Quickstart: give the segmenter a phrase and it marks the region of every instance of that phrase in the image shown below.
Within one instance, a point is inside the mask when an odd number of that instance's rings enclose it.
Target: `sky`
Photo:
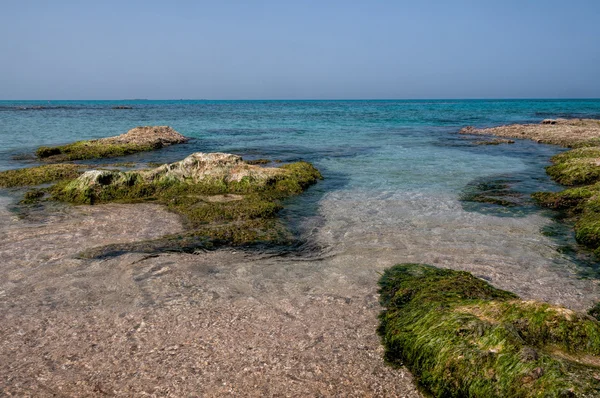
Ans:
[[[0,0],[0,99],[316,99],[543,98],[600,98],[600,0],[595,0],[472,0],[435,1],[371,0],[246,0],[182,1],[86,0]]]

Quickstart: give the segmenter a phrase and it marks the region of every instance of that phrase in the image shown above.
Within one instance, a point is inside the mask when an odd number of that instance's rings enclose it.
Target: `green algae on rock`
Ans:
[[[550,160],[554,163],[546,169],[548,174],[557,182],[572,187],[560,192],[536,192],[532,196],[541,206],[565,211],[575,224],[575,237],[578,242],[592,249],[596,250],[596,254],[600,254],[598,250],[600,246],[600,147],[589,147],[570,150],[555,156]]]
[[[73,164],[53,164],[34,167],[10,170],[0,172],[0,187],[7,188],[39,185],[65,179],[71,179],[79,176],[82,172],[82,166]]]
[[[168,126],[141,126],[131,129],[127,133],[117,136],[104,138],[95,140],[81,141],[60,146],[52,147],[41,146],[36,152],[38,158],[51,161],[80,160],[87,159],[116,157],[123,156],[139,152],[155,150],[169,145],[183,143],[189,140]]]
[[[492,140],[487,140],[475,141],[474,144],[477,145],[491,145],[510,144],[514,144],[515,142],[514,140],[506,139],[490,139]]]
[[[91,170],[72,180],[59,183],[51,190],[55,199],[78,204],[92,204],[112,202],[124,202],[157,201],[182,216],[189,231],[185,239],[194,243],[197,236],[208,237],[212,242],[238,245],[263,241],[279,241],[286,235],[284,229],[275,218],[282,206],[280,201],[287,197],[299,194],[322,177],[318,170],[308,162],[298,162],[275,168],[268,168],[248,164],[236,155],[220,153],[194,153],[181,161],[160,166],[156,168],[130,171],[100,170]],[[172,247],[174,240],[168,237],[155,243],[156,247]]]
[[[380,316],[379,332],[386,350],[386,359],[392,363],[406,365],[413,373],[422,387],[436,397],[591,397],[600,395],[600,323],[589,316],[544,303],[520,300],[515,294],[495,288],[467,272],[454,271],[421,264],[399,264],[385,271],[380,280],[380,302],[385,309]]]

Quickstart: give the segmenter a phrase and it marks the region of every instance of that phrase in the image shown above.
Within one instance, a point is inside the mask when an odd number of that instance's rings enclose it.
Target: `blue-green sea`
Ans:
[[[502,270],[525,270],[533,280],[543,280],[546,271],[589,276],[594,265],[572,252],[575,246],[570,229],[556,223],[550,213],[537,208],[526,199],[533,191],[561,189],[544,174],[550,157],[564,149],[520,140],[511,145],[474,146],[475,138],[457,134],[460,128],[470,125],[482,127],[514,123],[536,123],[546,118],[569,117],[600,118],[600,100],[406,100],[300,101],[224,101],[178,100],[170,101],[123,100],[119,101],[0,101],[0,170],[37,165],[32,154],[38,146],[60,144],[121,134],[138,125],[167,125],[193,140],[185,144],[168,147],[156,152],[136,154],[120,160],[139,162],[172,162],[198,151],[236,153],[247,159],[264,158],[286,162],[302,159],[314,163],[326,178],[300,197],[290,200],[283,216],[304,240],[339,260],[369,253],[375,262],[385,263],[419,261],[468,269],[494,269],[487,278],[502,278]],[[512,189],[524,197],[522,206],[508,209],[459,201],[466,188],[478,182],[497,178],[509,181]],[[111,109],[115,106],[129,106],[133,109]]]

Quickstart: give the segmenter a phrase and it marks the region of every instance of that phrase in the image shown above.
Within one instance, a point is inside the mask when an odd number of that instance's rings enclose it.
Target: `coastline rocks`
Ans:
[[[51,147],[41,146],[36,152],[37,157],[44,160],[55,161],[76,160],[113,157],[122,156],[138,152],[154,150],[170,145],[184,143],[189,139],[168,126],[141,126],[132,129],[125,133],[118,136],[104,138],[95,140],[81,141],[61,146]]]
[[[435,397],[595,397],[600,388],[598,369],[600,362],[600,323],[590,316],[540,302],[521,300],[513,293],[497,289],[467,272],[443,269],[421,264],[399,264],[385,271],[380,280],[380,302],[385,309],[380,316],[379,333],[386,350],[386,359],[393,363],[407,365],[419,383]]]
[[[555,182],[571,187],[561,192],[537,192],[532,195],[533,199],[541,206],[564,211],[568,217],[567,221],[574,223],[575,237],[577,242],[593,250],[596,256],[600,258],[600,120],[592,119],[546,119],[537,124],[516,124],[492,128],[480,129],[469,126],[460,130],[459,134],[478,135],[493,135],[503,137],[525,138],[534,140],[538,142],[558,145],[572,149],[557,155],[551,158],[552,164],[545,169],[547,173]]]
[[[459,131],[460,134],[477,135],[489,135],[512,138],[530,139],[542,143],[553,144],[571,148],[576,147],[600,144],[600,120],[592,119],[546,119],[538,124],[517,124],[488,128],[479,129],[472,126],[467,126]]]

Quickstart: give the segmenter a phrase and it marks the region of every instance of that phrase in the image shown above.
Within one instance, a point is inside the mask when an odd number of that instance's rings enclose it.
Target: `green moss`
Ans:
[[[557,155],[552,158],[553,165],[546,168],[548,174],[556,181],[564,185],[576,186],[556,193],[552,192],[537,192],[532,195],[533,199],[541,206],[562,210],[575,222],[575,237],[578,242],[600,253],[600,147],[584,147],[567,151]]]
[[[61,182],[52,187],[52,194],[55,199],[78,204],[92,204],[112,202],[133,203],[143,201],[152,201],[165,205],[172,211],[182,216],[188,231],[188,242],[194,243],[209,241],[212,245],[229,244],[237,245],[262,243],[267,241],[279,243],[289,238],[286,231],[276,219],[277,214],[282,207],[281,200],[287,197],[299,194],[322,177],[318,170],[308,162],[299,162],[282,166],[284,173],[276,173],[272,176],[260,181],[246,176],[237,182],[216,178],[203,180],[197,183],[165,177],[149,180],[138,171],[123,172],[106,170],[95,172],[93,183],[79,179]],[[156,241],[143,247],[171,248],[174,241],[169,238]]]
[[[400,264],[385,271],[380,281],[381,304],[386,308],[380,316],[379,332],[386,350],[386,359],[394,363],[402,363],[412,371],[421,386],[436,397],[541,397],[596,396],[600,391],[600,384],[597,378],[600,362],[600,324],[590,317],[546,304],[520,301],[514,294],[497,289],[465,272],[452,271],[419,264]]]
[[[586,147],[567,151],[554,156],[551,160],[554,164],[546,168],[547,173],[556,181],[561,184],[571,186],[575,185],[590,184],[597,182],[600,178],[600,163],[597,162],[600,158],[600,147]]]
[[[583,148],[575,149],[563,152],[559,154],[552,157],[551,160],[554,163],[562,163],[573,159],[592,158],[600,158],[600,147],[585,147]]]
[[[540,205],[554,209],[573,209],[578,208],[580,204],[584,203],[586,200],[596,196],[600,193],[600,185],[596,184],[587,186],[572,188],[564,190],[560,192],[537,192],[532,195],[533,199]]]
[[[31,204],[38,203],[45,195],[45,190],[41,189],[33,189],[28,191],[24,194],[24,198],[18,203],[23,204]]]
[[[153,145],[129,144],[112,144],[95,140],[81,141],[61,146],[53,147],[40,147],[36,152],[37,157],[41,159],[48,159],[54,161],[62,161],[79,160],[101,158],[119,157],[139,152],[155,150],[163,146],[159,143]]]
[[[600,212],[588,210],[587,209],[577,221],[575,225],[575,236],[577,241],[582,244],[591,248],[598,248],[600,245]]]
[[[252,165],[262,165],[267,164],[272,162],[268,159],[260,158],[261,159],[250,160],[246,160],[246,163]]]
[[[74,178],[81,174],[82,166],[71,164],[54,164],[35,167],[4,171],[0,173],[0,187],[9,187],[32,186],[48,183],[64,179]]]
[[[553,165],[546,168],[548,175],[557,182],[561,184],[570,186],[595,183],[600,179],[600,165],[594,160],[586,158],[574,158]]]

